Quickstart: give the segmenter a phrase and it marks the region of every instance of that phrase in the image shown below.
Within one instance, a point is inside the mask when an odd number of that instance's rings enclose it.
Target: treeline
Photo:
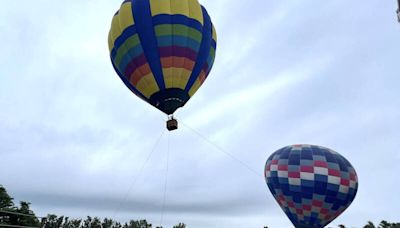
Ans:
[[[152,228],[153,226],[145,220],[132,220],[126,223],[122,224],[119,222],[106,218],[102,220],[96,217],[93,218],[89,216],[85,220],[79,219],[70,219],[64,216],[58,217],[55,215],[48,215],[39,225],[39,227],[48,228]],[[186,224],[180,223],[173,228],[185,228]],[[155,228],[163,228],[158,226]]]
[[[101,219],[97,217],[86,217],[86,219],[71,219],[68,217],[51,214],[44,218],[38,218],[30,208],[30,203],[22,201],[18,206],[15,206],[13,200],[9,195],[4,187],[0,184],[0,227],[15,227],[46,228],[153,228],[153,226],[145,220],[130,220],[129,222],[123,223],[107,218]],[[400,228],[400,223],[391,223],[384,220],[377,226],[370,221],[362,228]],[[185,223],[180,223],[172,227],[175,228],[186,228]],[[339,225],[338,228],[346,228],[346,225]],[[161,228],[163,227],[157,226],[154,228]],[[263,227],[267,228],[267,226]]]
[[[29,227],[52,228],[153,228],[152,224],[144,220],[130,220],[129,222],[123,223],[107,218],[101,219],[97,217],[93,218],[89,216],[84,219],[71,219],[68,217],[51,214],[44,218],[38,218],[30,208],[30,203],[22,201],[18,206],[15,206],[13,199],[7,192],[7,190],[0,184],[0,227]],[[187,226],[183,223],[179,223],[172,228],[184,228]],[[157,226],[155,228],[161,228],[163,227]]]
[[[400,223],[390,223],[384,220],[383,221],[382,220],[378,226],[376,226],[370,221],[362,228],[400,228]],[[345,226],[344,226],[340,228],[345,228]]]

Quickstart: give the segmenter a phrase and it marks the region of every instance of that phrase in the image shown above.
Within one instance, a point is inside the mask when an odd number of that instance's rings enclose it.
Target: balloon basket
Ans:
[[[400,22],[400,0],[398,0],[398,9],[396,11],[398,19],[399,24]]]
[[[172,117],[166,122],[167,128],[170,132],[171,131],[178,129],[178,124],[177,120]]]
[[[400,24],[400,5],[399,8],[396,12],[397,12],[398,21]]]

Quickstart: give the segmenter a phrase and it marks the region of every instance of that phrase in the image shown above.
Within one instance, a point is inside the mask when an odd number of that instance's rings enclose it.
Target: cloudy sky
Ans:
[[[16,200],[30,201],[38,216],[54,213],[77,217],[93,216],[110,217],[120,220],[145,218],[156,225],[160,225],[168,160],[166,201],[162,224],[165,228],[184,221],[190,228],[219,227],[292,227],[290,223],[270,193],[263,178],[264,163],[272,152],[287,145],[301,143],[317,144],[336,150],[348,159],[357,170],[360,183],[356,199],[344,214],[332,223],[360,227],[369,220],[377,222],[383,219],[399,222],[400,124],[400,27],[395,16],[396,2],[392,0],[348,1],[342,0],[328,1],[200,0],[209,11],[218,32],[218,47],[215,65],[207,81],[192,99],[176,115],[180,122],[180,130],[170,133],[165,131],[165,115],[133,95],[123,84],[113,70],[109,60],[107,38],[111,19],[121,1],[99,0],[77,0],[63,1],[37,0],[33,1],[0,1],[0,60],[0,182]]]

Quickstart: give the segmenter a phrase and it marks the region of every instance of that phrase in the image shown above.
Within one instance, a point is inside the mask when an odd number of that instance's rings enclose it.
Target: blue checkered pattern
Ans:
[[[285,147],[273,153],[266,162],[265,171],[265,176],[267,184],[271,192],[279,204],[291,221],[296,227],[319,228],[324,227],[342,213],[351,203],[354,199],[358,188],[358,181],[356,172],[352,165],[342,156],[334,151],[324,147],[309,145],[294,145]]]

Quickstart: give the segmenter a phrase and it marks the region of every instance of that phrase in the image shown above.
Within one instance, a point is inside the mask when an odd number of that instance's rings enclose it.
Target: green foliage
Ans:
[[[12,225],[29,226],[35,227],[39,226],[39,222],[37,218],[32,210],[30,210],[30,203],[22,201],[18,207],[14,206],[13,198],[11,198],[4,187],[0,184],[0,224],[8,225]],[[19,215],[23,214],[27,216]]]
[[[179,224],[174,226],[173,228],[186,228],[186,225],[183,223],[179,223]]]
[[[146,221],[147,220],[142,220],[138,221],[131,220],[129,223],[124,225],[124,228],[150,228],[153,226]]]
[[[14,207],[13,198],[10,197],[5,188],[1,185],[0,186],[0,209],[9,209]]]
[[[114,221],[111,219],[109,219],[105,218],[102,223],[102,227],[105,228],[113,228]]]
[[[22,201],[21,203],[20,201],[20,207],[15,211],[18,213],[28,215],[30,216],[17,216],[17,225],[26,226],[35,227],[39,226],[39,221],[32,210],[30,210],[30,203]]]
[[[400,223],[390,223],[384,220],[382,220],[379,226],[379,228],[400,228]]]
[[[51,214],[49,214],[46,219],[42,222],[44,224],[42,224],[44,228],[57,228],[62,227],[62,222],[63,224],[64,217],[62,217],[58,218],[57,215]]]
[[[0,186],[0,211],[4,210],[9,211],[13,209],[15,209],[13,201],[13,198],[10,197],[5,188],[1,185]],[[0,224],[10,224],[10,214],[0,212]]]
[[[373,222],[369,221],[363,228],[400,228],[400,223],[390,223],[384,220],[382,220],[379,225],[379,226],[376,227]]]
[[[369,222],[362,228],[375,228],[375,226],[371,221],[367,221]]]

